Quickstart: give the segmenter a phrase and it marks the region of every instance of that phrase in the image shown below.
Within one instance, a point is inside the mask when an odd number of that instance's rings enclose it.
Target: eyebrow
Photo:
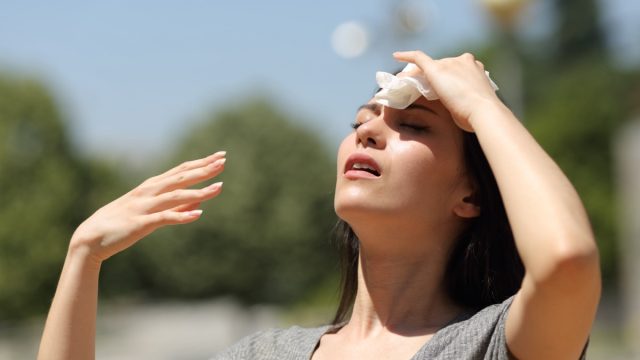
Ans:
[[[360,112],[360,111],[365,109],[374,112],[378,111],[380,109],[381,105],[376,103],[368,103],[360,106],[358,108],[356,112]]]
[[[426,111],[431,113],[435,115],[438,115],[434,110],[429,107],[422,104],[414,103],[410,105],[404,110],[413,109],[418,109]]]

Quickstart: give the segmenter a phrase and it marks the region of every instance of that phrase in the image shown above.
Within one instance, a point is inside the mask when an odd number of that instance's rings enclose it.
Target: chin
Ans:
[[[374,221],[378,217],[387,217],[395,211],[383,206],[379,203],[374,203],[368,199],[366,200],[354,198],[346,199],[342,198],[340,199],[336,198],[334,202],[334,210],[339,218],[350,224],[361,221]]]

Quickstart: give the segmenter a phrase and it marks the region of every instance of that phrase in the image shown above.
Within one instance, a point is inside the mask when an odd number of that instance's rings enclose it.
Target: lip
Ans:
[[[375,179],[379,178],[382,174],[381,168],[375,160],[370,156],[366,154],[362,153],[354,153],[347,158],[345,165],[344,172],[344,176],[349,179]],[[369,172],[362,170],[357,170],[352,168],[355,163],[360,163],[369,166],[375,170],[379,175],[377,176]]]

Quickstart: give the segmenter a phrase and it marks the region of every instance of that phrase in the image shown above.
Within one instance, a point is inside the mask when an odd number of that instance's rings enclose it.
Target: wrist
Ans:
[[[89,267],[98,270],[101,268],[102,260],[94,254],[89,246],[85,244],[74,242],[73,238],[68,248],[67,257],[68,261],[76,262],[82,264],[82,267]]]
[[[483,99],[476,105],[468,120],[469,123],[474,130],[475,131],[477,127],[501,118],[511,118],[516,119],[514,115],[509,108],[496,97],[495,99]]]

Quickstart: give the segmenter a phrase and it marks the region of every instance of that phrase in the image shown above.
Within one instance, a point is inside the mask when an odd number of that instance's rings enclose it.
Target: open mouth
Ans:
[[[365,163],[362,163],[356,162],[352,164],[350,169],[356,171],[363,171],[371,174],[377,177],[380,176],[380,172],[377,170],[372,166]]]
[[[358,178],[376,178],[381,176],[381,168],[374,159],[370,156],[366,154],[362,153],[355,153],[350,156],[347,160],[345,166],[344,172],[347,177]]]

